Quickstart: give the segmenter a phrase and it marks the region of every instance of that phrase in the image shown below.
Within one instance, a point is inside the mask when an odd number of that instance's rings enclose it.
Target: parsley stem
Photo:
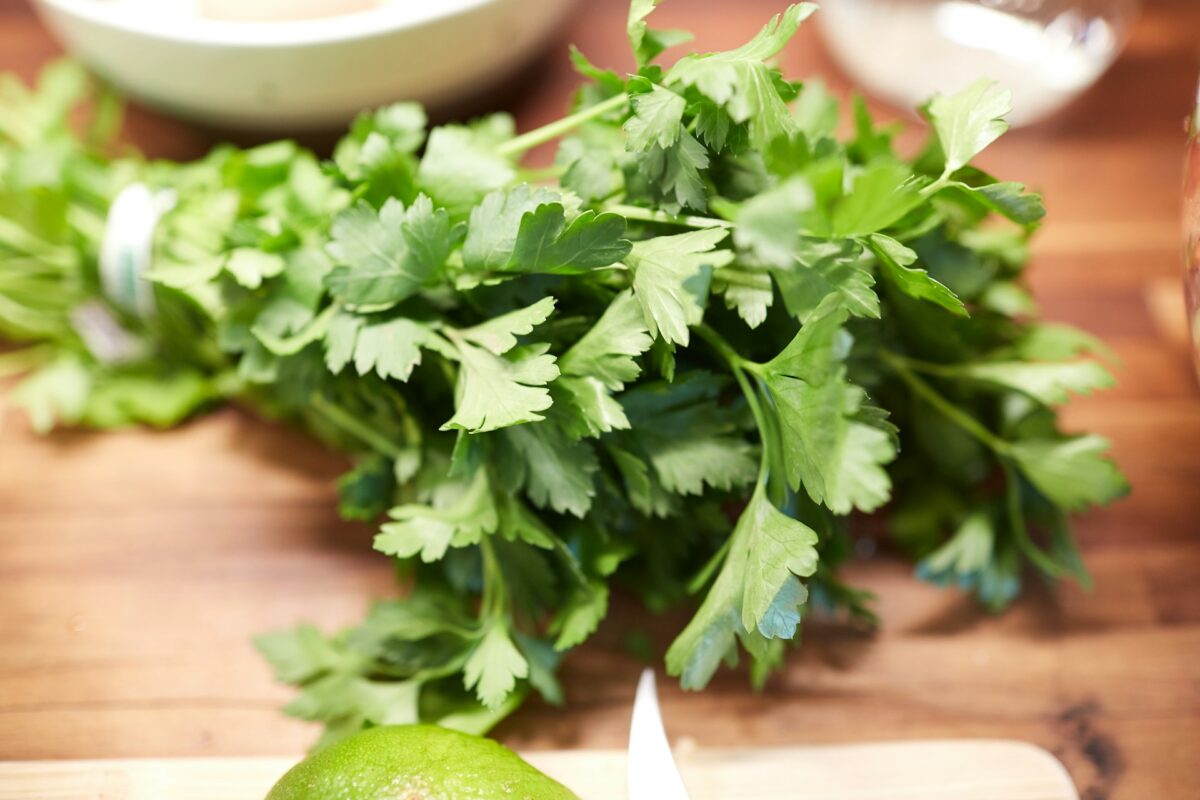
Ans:
[[[733,223],[718,218],[699,216],[681,216],[671,215],[664,212],[642,207],[617,203],[606,203],[601,207],[605,211],[615,213],[629,219],[702,229],[707,228],[734,228]]]
[[[728,285],[744,287],[767,291],[771,291],[772,285],[769,273],[745,273],[735,270],[718,268],[714,274],[719,276],[721,282]]]
[[[908,368],[915,371],[944,378],[960,378],[961,374],[958,366],[953,364],[944,364],[915,359],[895,353],[889,353],[891,359],[904,364]]]
[[[67,220],[71,227],[85,236],[97,241],[103,239],[106,221],[105,217],[85,207],[73,204],[67,211]]]
[[[399,458],[403,453],[403,448],[349,412],[341,406],[329,400],[321,393],[313,393],[310,406],[336,427],[351,435],[378,452],[393,459]]]
[[[44,344],[31,346],[23,349],[4,353],[0,353],[0,377],[4,377],[23,373],[48,360],[53,355],[53,348],[49,345]]]
[[[37,258],[48,264],[65,269],[73,268],[79,260],[78,254],[68,247],[49,243],[15,222],[0,217],[0,243],[19,253]]]
[[[689,594],[697,594],[710,582],[725,560],[732,547],[734,536],[729,535],[718,550],[693,577],[688,580],[685,589]]]
[[[560,179],[565,173],[565,167],[561,164],[554,164],[547,167],[535,169],[521,169],[518,173],[518,180],[530,183],[536,183]]]
[[[496,147],[494,151],[503,156],[518,156],[535,147],[560,137],[585,122],[623,107],[628,101],[628,94],[622,93],[606,100],[503,142]]]
[[[758,483],[765,486],[769,470],[770,456],[768,445],[770,428],[756,389],[750,382],[746,375],[747,368],[752,367],[752,363],[741,357],[733,347],[711,327],[700,323],[692,329],[711,346],[728,365],[738,384],[746,400],[756,424],[763,447],[763,451],[758,478]]]
[[[915,374],[903,356],[886,351],[880,351],[880,356],[910,388],[914,392],[959,427],[986,445],[999,455],[1007,456],[1011,450],[1008,443],[988,429],[973,417],[948,400]]]
[[[711,327],[705,324],[694,325],[692,330],[710,345],[732,369],[742,369],[747,363],[725,339]]]
[[[483,595],[481,602],[480,617],[485,620],[493,620],[500,619],[504,616],[506,603],[504,580],[493,546],[486,533],[480,541],[480,547],[482,562]]]
[[[929,198],[947,186],[949,181],[948,175],[944,174],[931,183],[919,190],[918,194],[923,198]]]
[[[1006,482],[1006,509],[1011,532],[1018,546],[1035,565],[1051,578],[1064,578],[1068,572],[1039,548],[1030,538],[1021,504],[1019,478],[1013,466],[1008,459],[1000,459]]]

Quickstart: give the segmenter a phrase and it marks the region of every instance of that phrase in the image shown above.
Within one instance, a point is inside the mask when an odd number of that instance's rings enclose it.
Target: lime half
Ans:
[[[526,762],[512,751],[492,740],[426,724],[371,728],[309,756],[286,773],[272,789],[265,800],[578,800],[576,795]]]

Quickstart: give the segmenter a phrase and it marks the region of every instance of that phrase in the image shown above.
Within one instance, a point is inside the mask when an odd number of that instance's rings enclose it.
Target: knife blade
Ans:
[[[628,800],[690,800],[672,753],[665,731],[658,702],[654,670],[647,668],[641,675],[636,693],[631,722],[628,752]]]

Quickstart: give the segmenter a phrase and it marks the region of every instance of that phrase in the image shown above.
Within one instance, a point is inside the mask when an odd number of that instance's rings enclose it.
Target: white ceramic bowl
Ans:
[[[518,69],[554,31],[576,0],[392,0],[372,9],[339,16],[281,22],[235,22],[148,11],[138,5],[92,0],[35,0],[43,17],[69,51],[114,85],[140,101],[184,117],[224,127],[285,131],[340,126],[361,110],[405,98],[440,106],[487,88]]]

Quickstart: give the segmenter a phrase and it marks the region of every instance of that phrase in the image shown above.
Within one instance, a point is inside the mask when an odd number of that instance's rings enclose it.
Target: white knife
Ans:
[[[655,673],[648,667],[641,675],[636,694],[631,723],[628,752],[628,800],[690,800],[674,759],[664,728],[656,692]]]

